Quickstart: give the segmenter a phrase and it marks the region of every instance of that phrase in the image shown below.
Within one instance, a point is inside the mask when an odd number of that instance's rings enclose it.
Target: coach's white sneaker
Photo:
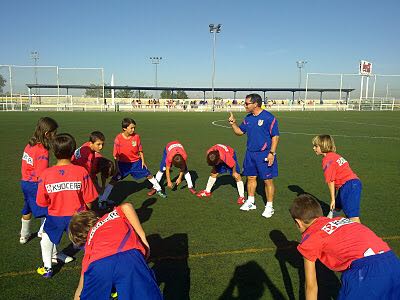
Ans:
[[[273,207],[269,206],[265,206],[265,209],[263,213],[262,214],[263,217],[268,218],[272,217],[273,213],[274,215],[274,211]]]
[[[248,200],[246,200],[242,206],[241,205],[240,210],[245,211],[254,210],[256,209],[256,205],[252,202]]]

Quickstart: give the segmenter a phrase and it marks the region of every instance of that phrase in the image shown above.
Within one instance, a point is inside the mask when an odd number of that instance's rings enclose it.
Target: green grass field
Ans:
[[[400,210],[397,197],[400,193],[400,155],[400,112],[277,112],[282,137],[278,146],[279,174],[276,183],[275,215],[270,219],[262,218],[262,195],[257,195],[258,210],[247,212],[238,211],[236,186],[230,176],[221,176],[210,199],[203,200],[191,195],[186,188],[168,192],[168,199],[146,196],[147,184],[126,179],[114,189],[111,199],[130,201],[136,208],[151,245],[152,255],[150,265],[154,270],[166,299],[301,299],[304,282],[302,275],[302,260],[294,247],[300,236],[288,212],[291,202],[298,193],[304,191],[314,195],[328,207],[329,195],[321,170],[321,157],[317,157],[312,150],[311,138],[316,134],[325,133],[334,135],[338,152],[346,158],[363,183],[363,192],[361,206],[361,220],[389,243],[396,253],[400,254],[399,214]],[[41,263],[39,239],[35,238],[25,245],[19,245],[20,216],[23,200],[20,188],[20,162],[23,149],[32,133],[38,118],[45,115],[55,118],[60,126],[58,133],[67,132],[74,135],[79,145],[86,141],[89,132],[100,129],[107,137],[104,156],[111,157],[113,139],[120,130],[120,120],[127,115],[137,121],[137,132],[141,135],[147,165],[155,175],[165,144],[178,138],[188,151],[188,166],[192,173],[196,189],[204,189],[211,169],[205,163],[205,151],[215,143],[225,143],[235,148],[241,163],[244,156],[246,137],[236,137],[230,128],[212,125],[213,121],[227,119],[227,113],[2,113],[0,119],[1,146],[0,155],[1,181],[1,214],[0,299],[71,299],[79,278],[82,253],[78,253],[76,261],[58,268],[58,272],[50,281],[42,278],[34,272]],[[320,287],[321,299],[330,299],[337,294],[339,283],[337,275],[321,267],[319,272],[321,276]],[[61,249],[69,244],[64,236]],[[226,126],[227,121],[219,121],[215,124]],[[240,122],[245,114],[236,114]],[[39,228],[37,220],[32,229]]]

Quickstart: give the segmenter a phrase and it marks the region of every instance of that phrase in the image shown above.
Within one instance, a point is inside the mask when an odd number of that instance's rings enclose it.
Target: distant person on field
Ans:
[[[240,169],[236,154],[236,153],[232,147],[222,144],[216,144],[207,150],[207,161],[208,165],[212,167],[211,173],[206,186],[206,189],[201,191],[196,195],[199,197],[211,197],[211,190],[217,179],[218,175],[229,172],[233,177],[235,179],[239,195],[239,197],[236,202],[241,205],[245,202],[244,193],[244,185],[242,179],[240,175]]]
[[[59,134],[52,140],[51,145],[52,150],[57,160],[56,165],[44,170],[40,176],[37,197],[36,201],[39,206],[48,208],[48,215],[44,224],[44,230],[40,244],[42,253],[43,266],[38,268],[37,272],[45,278],[49,278],[53,276],[52,263],[52,258],[54,258],[54,251],[61,240],[63,233],[68,230],[68,226],[72,216],[77,212],[86,210],[91,207],[91,203],[97,199],[98,194],[94,185],[87,171],[83,167],[72,164],[71,159],[76,147],[75,139],[70,135],[65,133]],[[55,257],[66,263],[74,260],[61,252]]]
[[[187,167],[187,161],[188,157],[186,152],[183,146],[180,142],[176,140],[168,143],[164,149],[162,158],[160,164],[160,168],[155,177],[158,182],[160,183],[165,171],[167,181],[167,185],[169,188],[173,188],[173,184],[171,180],[171,167],[173,166],[179,169],[179,175],[174,184],[177,186],[182,182],[183,177],[185,178],[189,191],[193,194],[197,194],[193,186],[192,179]],[[148,194],[149,196],[153,195],[157,191],[153,188]]]
[[[333,214],[343,209],[343,211],[347,218],[360,223],[360,200],[362,188],[362,185],[360,180],[350,167],[349,163],[342,157],[336,153],[336,148],[333,137],[329,135],[318,135],[313,138],[312,142],[314,152],[318,155],[323,155],[322,164],[325,180],[328,186],[331,200],[330,205],[331,212],[329,216],[332,218]]]
[[[104,193],[100,196],[99,201],[101,203],[107,200],[115,184],[129,175],[136,179],[147,178],[153,186],[156,191],[157,195],[163,198],[167,197],[162,191],[160,185],[148,169],[145,163],[143,149],[140,137],[135,131],[136,127],[136,122],[130,118],[124,118],[121,124],[122,128],[122,132],[115,137],[113,155],[115,160],[116,174],[105,188]]]
[[[82,263],[82,269],[79,284],[76,290],[74,299],[110,299],[111,292],[115,290],[118,294],[119,299],[163,299],[154,275],[144,259],[150,256],[150,249],[143,229],[133,206],[129,203],[123,203],[100,218],[92,211],[80,212],[73,217],[69,226],[69,236],[74,245],[85,248],[85,253]]]
[[[240,208],[243,212],[256,209],[255,200],[255,195],[257,184],[257,176],[264,181],[265,190],[267,201],[262,217],[269,218],[274,214],[273,202],[275,191],[273,179],[278,176],[278,166],[276,153],[279,137],[278,121],[272,114],[261,108],[262,104],[262,99],[260,95],[256,94],[250,94],[246,96],[244,103],[247,115],[239,127],[236,123],[236,120],[231,112],[228,120],[235,134],[239,136],[247,133],[247,144],[246,155],[243,164],[243,171],[242,175],[247,176],[248,181],[247,184],[248,198]]]
[[[41,218],[42,222],[41,228],[39,229],[38,236],[41,237],[43,230],[43,225],[47,212],[47,208],[39,207],[36,203],[36,198],[37,194],[39,177],[44,170],[48,168],[49,164],[49,155],[48,151],[50,146],[50,141],[56,133],[58,126],[57,122],[53,119],[48,117],[43,117],[38,120],[35,130],[24,150],[21,165],[21,187],[24,197],[24,206],[21,212],[22,214],[21,222],[20,243],[25,244],[29,239],[31,235],[30,225],[32,216],[32,213],[35,218]]]
[[[290,209],[290,213],[302,235],[302,240],[297,248],[304,258],[305,284],[306,299],[317,299],[318,293],[318,288],[315,261],[319,260],[330,269],[337,272],[342,272],[341,282],[342,286],[339,292],[338,299],[374,299],[378,300],[389,299],[400,299],[400,261],[386,243],[367,227],[361,224],[342,217],[338,217],[331,219],[323,216],[320,204],[311,195],[303,194],[295,199]]]

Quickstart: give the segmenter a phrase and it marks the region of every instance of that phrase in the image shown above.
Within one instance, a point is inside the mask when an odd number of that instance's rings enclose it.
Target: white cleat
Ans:
[[[73,257],[69,256],[62,252],[58,253],[54,256],[52,258],[52,263],[53,263],[57,264],[59,260],[65,264],[72,262],[74,259]]]
[[[245,211],[254,210],[256,209],[256,205],[250,201],[248,200],[246,200],[242,206],[241,205],[240,210]]]
[[[273,207],[267,206],[266,205],[264,212],[262,214],[263,217],[268,218],[272,217],[273,213],[274,215],[274,211]]]
[[[30,237],[30,235],[26,235],[28,236],[20,236],[20,241],[19,239],[20,244],[24,244],[28,242]]]

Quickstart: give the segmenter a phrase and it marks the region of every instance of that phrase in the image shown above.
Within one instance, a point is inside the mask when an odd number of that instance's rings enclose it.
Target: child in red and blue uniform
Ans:
[[[55,135],[58,125],[54,119],[47,117],[43,117],[38,120],[34,133],[25,148],[23,153],[21,167],[21,188],[24,195],[24,206],[22,210],[20,241],[21,244],[25,244],[31,235],[30,226],[32,214],[36,218],[42,218],[42,224],[47,214],[47,209],[39,206],[36,203],[36,198],[38,187],[38,183],[39,177],[44,170],[48,168],[49,164],[49,156],[48,152],[50,139]],[[38,232],[38,236],[41,236],[42,232],[42,226]]]
[[[329,218],[323,216],[321,207],[317,200],[307,194],[303,194],[295,199],[290,209],[290,213],[302,235],[302,240],[297,248],[304,258],[305,282],[307,299],[317,299],[318,290],[317,277],[315,263],[317,259],[330,269],[337,272],[342,272],[341,282],[342,286],[339,292],[338,299],[400,299],[400,261],[387,244],[366,226],[343,217]]]
[[[347,218],[360,223],[360,202],[362,187],[361,181],[352,170],[346,159],[336,153],[336,147],[333,138],[329,135],[318,135],[312,139],[314,153],[318,155],[323,155],[322,166],[326,183],[327,183],[330,193],[330,207],[331,211],[330,216],[333,216],[333,210],[340,211],[342,208]]]
[[[211,173],[206,186],[205,190],[199,192],[197,195],[199,198],[204,197],[211,197],[211,190],[217,179],[218,175],[229,172],[234,178],[236,182],[239,195],[239,197],[236,202],[241,205],[245,202],[244,193],[244,185],[242,179],[240,175],[240,169],[236,154],[233,148],[227,145],[221,144],[216,144],[207,150],[207,161],[208,165],[212,167]]]
[[[176,141],[169,142],[164,149],[162,158],[160,164],[160,168],[155,177],[158,182],[160,183],[165,171],[167,182],[167,186],[170,188],[174,188],[171,180],[170,171],[171,167],[174,166],[180,170],[180,172],[175,184],[177,187],[182,181],[183,176],[187,182],[188,190],[193,194],[197,194],[193,187],[191,176],[187,168],[187,162],[188,156],[183,146],[179,141],[175,140]],[[154,190],[150,192],[149,191],[148,195],[154,194],[156,191]]]
[[[109,184],[105,188],[104,193],[99,197],[99,202],[104,204],[107,200],[114,186],[118,181],[123,179],[130,174],[135,179],[140,179],[146,177],[152,184],[158,195],[163,198],[167,197],[162,191],[160,185],[148,169],[145,163],[143,149],[140,137],[135,131],[136,123],[132,118],[124,118],[121,124],[122,128],[122,132],[116,136],[114,143],[113,155],[115,160],[115,166],[117,171],[117,175],[113,177]]]
[[[130,203],[124,203],[100,218],[92,211],[80,212],[73,217],[69,226],[69,235],[72,242],[79,247],[84,246],[85,254],[82,263],[81,277],[73,299],[85,299],[108,300],[112,291],[116,291],[120,299],[163,299],[152,271],[144,259],[149,256],[150,250],[145,234],[133,207]]]
[[[76,148],[76,143],[73,137],[68,134],[58,134],[52,141],[51,147],[57,160],[56,165],[43,171],[40,177],[36,202],[39,206],[48,208],[48,215],[44,224],[44,231],[42,235],[41,246],[43,266],[38,268],[37,272],[45,278],[52,278],[52,258],[54,249],[60,242],[63,234],[67,229],[72,216],[77,212],[86,210],[91,207],[91,203],[96,200],[98,194],[94,185],[87,171],[83,167],[75,165],[71,163],[71,158]]]

